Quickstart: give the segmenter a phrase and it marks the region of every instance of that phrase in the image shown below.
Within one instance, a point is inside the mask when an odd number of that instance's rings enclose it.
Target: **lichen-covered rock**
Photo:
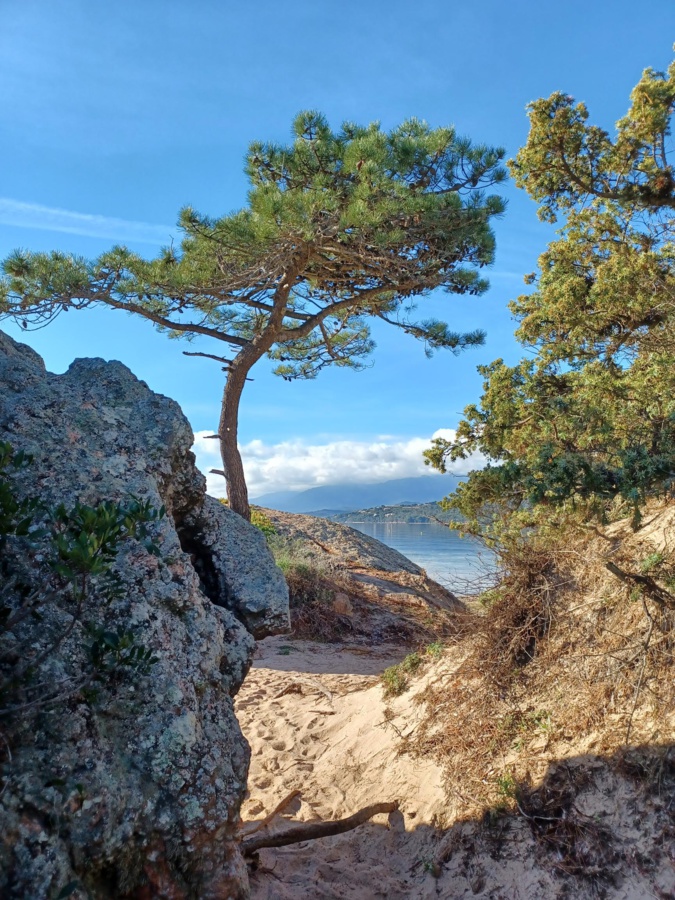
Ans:
[[[126,500],[130,495],[167,509],[167,515],[153,526],[159,557],[135,540],[124,541],[114,564],[121,585],[104,609],[93,611],[107,628],[128,627],[157,658],[148,674],[95,684],[96,691],[64,692],[64,700],[0,719],[0,897],[27,900],[62,897],[247,898],[248,879],[234,836],[245,791],[249,752],[233,712],[232,699],[247,672],[255,643],[251,632],[268,633],[288,627],[287,591],[258,531],[204,496],[204,479],[194,466],[191,429],[175,402],[153,393],[120,363],[78,359],[63,376],[47,373],[39,356],[0,332],[0,438],[33,455],[33,463],[14,477],[19,495],[38,495],[47,505]],[[38,681],[69,686],[87,666],[86,614],[32,676]],[[66,631],[73,610],[46,602],[39,618],[22,624],[38,650],[51,629]],[[3,585],[0,600],[11,607],[11,585]]]
[[[242,621],[255,637],[259,638],[289,630],[288,592],[282,571],[275,565],[262,532],[215,499],[207,496],[203,504],[187,517],[182,525],[186,547],[188,542],[197,550],[196,557],[198,561],[207,560],[209,564],[200,573],[210,595],[221,600]]]

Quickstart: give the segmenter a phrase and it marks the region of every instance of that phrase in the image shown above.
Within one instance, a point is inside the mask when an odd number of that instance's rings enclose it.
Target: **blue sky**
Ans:
[[[92,257],[118,242],[150,256],[172,236],[178,209],[186,203],[214,216],[245,204],[244,152],[251,139],[287,140],[292,117],[303,108],[320,108],[336,126],[345,118],[364,123],[378,118],[387,129],[413,114],[436,126],[451,124],[476,141],[503,145],[512,156],[527,136],[526,102],[560,89],[588,102],[592,119],[609,128],[626,110],[629,92],[647,65],[663,70],[670,62],[675,31],[675,4],[669,0],[546,3],[486,0],[480,4],[365,0],[242,3],[225,0],[121,0],[111,5],[82,0],[1,0],[0,5],[0,258],[18,246],[38,250],[60,249]],[[487,345],[456,357],[446,352],[427,361],[420,344],[383,324],[374,331],[378,346],[365,372],[325,371],[314,381],[289,384],[272,376],[266,362],[257,366],[242,402],[240,437],[252,493],[344,480],[378,480],[423,472],[420,449],[436,430],[454,428],[465,405],[479,397],[481,382],[475,367],[500,356],[514,362],[520,355],[506,303],[523,290],[522,275],[532,270],[552,231],[537,221],[535,204],[509,184],[507,213],[497,227],[498,253],[487,296],[466,299],[443,295],[423,301],[420,311],[446,319],[458,330],[486,329]],[[63,371],[77,355],[120,359],[153,388],[178,400],[197,432],[210,433],[217,423],[222,382],[217,364],[182,357],[183,346],[124,314],[101,310],[64,314],[46,330],[20,336],[41,353],[52,371]],[[215,465],[214,442],[197,442],[203,466]],[[1,326],[18,338],[16,325]]]

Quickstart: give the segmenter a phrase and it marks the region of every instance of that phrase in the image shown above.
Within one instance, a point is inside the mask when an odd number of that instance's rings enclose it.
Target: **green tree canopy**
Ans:
[[[529,140],[509,165],[517,183],[540,203],[539,217],[550,222],[565,217],[560,235],[540,257],[538,272],[526,278],[535,288],[510,304],[520,326],[515,334],[530,355],[512,368],[500,360],[479,369],[485,380],[481,403],[467,407],[455,441],[436,441],[426,458],[443,471],[447,459],[465,458],[476,450],[486,455],[491,464],[471,476],[450,501],[478,527],[486,503],[526,512],[519,522],[540,520],[571,506],[603,517],[617,496],[631,504],[636,523],[645,498],[670,486],[675,470],[675,188],[670,157],[671,122],[675,103],[675,62],[666,74],[647,69],[632,94],[630,110],[617,124],[615,137],[589,123],[586,107],[560,92],[531,104]]]
[[[287,379],[311,378],[328,365],[359,367],[373,348],[369,322],[378,318],[425,342],[427,353],[442,347],[456,351],[483,341],[482,332],[458,334],[441,321],[413,318],[413,300],[439,288],[453,294],[479,295],[488,285],[477,271],[493,261],[494,239],[489,222],[505,208],[501,198],[483,191],[505,179],[502,150],[473,145],[450,128],[433,129],[414,118],[387,133],[376,123],[363,128],[347,122],[335,133],[320,114],[308,111],[295,118],[292,145],[252,143],[245,164],[250,186],[246,208],[215,220],[185,208],[179,217],[184,236],[180,249],[168,247],[156,259],[146,260],[118,246],[93,261],[60,254],[16,252],[4,262],[5,277],[0,288],[0,312],[20,320],[25,326],[43,326],[63,310],[101,304],[145,317],[173,337],[211,337],[233,353],[232,357],[202,353],[221,363],[227,373],[218,434],[230,503],[237,512],[249,517],[247,492],[237,442],[239,402],[248,372],[263,355],[277,361],[276,373]]]

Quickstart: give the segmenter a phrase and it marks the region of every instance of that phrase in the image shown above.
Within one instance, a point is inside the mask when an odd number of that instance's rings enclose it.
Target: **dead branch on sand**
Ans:
[[[367,821],[377,814],[394,812],[398,807],[398,801],[378,803],[364,808],[351,816],[340,820],[324,822],[316,822],[300,823],[277,834],[265,835],[244,839],[241,843],[241,850],[244,855],[249,856],[261,849],[265,848],[285,846],[305,841],[341,834],[354,829]]]

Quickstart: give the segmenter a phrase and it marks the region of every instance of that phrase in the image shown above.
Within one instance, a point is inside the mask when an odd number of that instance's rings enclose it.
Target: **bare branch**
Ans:
[[[178,323],[150,311],[143,307],[133,303],[118,301],[109,296],[104,302],[112,307],[129,312],[136,313],[163,327],[179,332],[200,334],[241,347],[246,347],[251,342],[237,336],[222,332],[215,328],[210,328],[194,323]]]
[[[272,821],[282,810],[288,806],[291,801],[301,794],[300,789],[294,789],[288,794],[275,806],[273,810],[262,819],[254,824],[245,834],[246,838],[269,825]]]
[[[250,855],[265,847],[279,847],[310,840],[341,834],[351,830],[363,824],[377,814],[394,812],[398,807],[398,801],[392,802],[382,802],[366,807],[349,817],[335,821],[302,823],[289,828],[278,834],[266,835],[243,840],[241,844],[241,850],[246,855]]]
[[[641,587],[649,597],[662,607],[675,608],[675,596],[657,584],[653,577],[636,573],[626,572],[610,561],[605,564],[606,569],[625,583],[629,584],[633,583]]]
[[[211,359],[222,363],[226,366],[231,366],[232,360],[212,354],[202,352],[198,352],[182,351],[183,355],[194,357],[202,357]]]

